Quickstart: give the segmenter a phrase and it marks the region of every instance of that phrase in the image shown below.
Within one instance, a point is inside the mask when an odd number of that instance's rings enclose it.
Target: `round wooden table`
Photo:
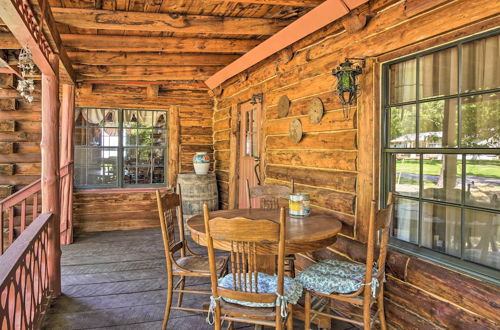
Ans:
[[[286,241],[285,254],[294,254],[298,253],[318,250],[328,246],[334,243],[336,239],[336,235],[340,232],[342,226],[341,222],[331,216],[320,214],[315,214],[314,210],[309,217],[300,218],[287,215],[286,230]],[[220,217],[225,218],[229,218],[242,217],[255,220],[260,219],[267,219],[279,222],[279,209],[237,209],[235,210],[223,210],[210,212],[210,218]],[[187,226],[190,231],[192,238],[197,244],[207,246],[203,214],[192,217],[186,222]],[[262,243],[257,246],[257,253],[263,255],[277,255],[277,244],[269,243]],[[230,242],[214,240],[214,247],[221,250],[230,251]]]

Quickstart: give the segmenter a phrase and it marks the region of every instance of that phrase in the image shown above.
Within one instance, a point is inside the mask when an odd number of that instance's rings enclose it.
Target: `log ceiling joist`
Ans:
[[[69,52],[69,57],[74,64],[97,65],[104,65],[113,66],[120,65],[143,66],[165,66],[169,65],[176,66],[225,66],[238,58],[238,55],[222,54],[194,54],[190,53],[176,54],[144,53],[107,52]]]
[[[97,66],[75,65],[78,75],[78,81],[93,80],[105,80],[109,81],[116,80],[131,80],[135,81],[140,80],[199,80],[205,80],[216,72],[222,67],[218,66],[210,67],[180,66],[170,66],[166,67],[158,66]]]
[[[290,23],[290,21],[274,19],[212,16],[168,14],[169,13],[155,13],[124,11],[118,11],[74,8],[53,8],[52,11],[57,22],[78,28],[125,31],[158,32],[195,33],[206,33],[232,35],[272,35],[286,26]]]
[[[68,34],[62,34],[61,38],[66,47],[89,51],[139,52],[146,52],[187,53],[220,53],[241,54],[246,52],[258,45],[261,41],[255,40],[225,39],[183,38],[169,37],[145,37],[123,36],[90,35]]]
[[[224,0],[224,2],[237,3],[255,4],[262,5],[274,5],[282,6],[305,7],[316,7],[326,0]],[[220,2],[220,0],[204,0],[210,2]]]
[[[19,43],[15,37],[10,33],[6,32],[2,32],[4,33],[0,33],[0,48],[3,49],[9,50],[16,49],[20,49],[21,47]]]
[[[5,52],[2,50],[0,50],[0,73],[7,73],[14,74],[21,78],[21,76],[18,69],[9,63]]]
[[[129,80],[131,81],[117,80],[110,81],[108,80],[86,80],[85,82],[79,83],[79,86],[86,86],[103,84],[124,85],[147,86],[156,85],[160,85],[162,89],[171,90],[199,90],[208,91],[206,84],[202,81],[192,81],[194,80],[186,81],[166,81],[162,80],[152,81],[137,81]]]
[[[38,7],[34,9],[38,11],[44,22],[42,26],[45,33],[49,38],[52,47],[59,56],[59,59],[63,69],[73,83],[76,79],[76,74],[72,68],[72,64],[67,54],[63,44],[61,40],[59,32],[56,26],[56,23],[51,10],[48,0],[32,0]]]
[[[295,42],[314,32],[328,24],[346,15],[351,10],[362,4],[369,0],[328,0],[312,10],[266,40],[253,49],[242,56],[240,58],[224,68],[206,81],[207,86],[212,89],[218,86],[228,79],[240,73],[279,51],[291,45]]]
[[[22,1],[16,0],[0,0],[0,17],[21,45],[27,45],[32,51],[34,62],[43,73],[54,76],[55,72],[52,67],[49,58],[53,53],[44,34],[39,31],[40,29],[39,24],[36,20],[33,12],[29,6],[25,6]]]

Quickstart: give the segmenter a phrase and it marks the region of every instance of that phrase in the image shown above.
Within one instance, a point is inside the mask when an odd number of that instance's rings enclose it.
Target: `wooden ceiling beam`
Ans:
[[[171,80],[202,80],[206,79],[219,70],[221,67],[172,66],[171,67],[161,66],[97,66],[75,65],[75,69],[78,73],[78,80],[82,81],[89,80],[118,80],[125,81],[129,80],[138,81]]]
[[[33,55],[33,60],[42,73],[52,76],[56,76],[56,71],[51,67],[50,57],[55,55],[48,42],[44,33],[40,32],[40,24],[37,20],[29,4],[24,6],[24,2],[17,0],[0,0],[0,17],[20,44],[23,46],[27,45],[30,49]]]
[[[6,32],[4,33],[0,33],[0,48],[5,50],[20,49],[21,47],[18,41],[17,40],[11,33]]]
[[[235,3],[243,3],[250,4],[267,5],[285,6],[302,7],[315,7],[321,4],[325,0],[224,0],[224,2]],[[221,0],[204,0],[207,2],[221,2]]]
[[[53,8],[53,13],[57,22],[69,25],[76,28],[110,30],[125,31],[158,32],[193,33],[202,33],[246,35],[272,35],[289,24],[289,20],[254,18],[190,15],[185,15],[162,13],[134,12],[130,11],[119,11],[88,9],[72,8],[59,8]]]
[[[218,86],[228,79],[240,73],[281,50],[332,22],[346,15],[355,7],[367,2],[369,0],[345,0],[345,2],[341,0],[327,0],[322,4],[309,12],[266,40],[253,49],[242,56],[240,58],[224,68],[206,81],[207,86],[212,89]]]
[[[39,7],[35,9],[43,19],[44,23],[42,26],[45,33],[49,38],[51,45],[54,50],[59,56],[59,60],[62,67],[66,74],[70,79],[74,83],[76,79],[76,74],[72,68],[72,64],[67,54],[59,34],[48,0],[31,0]]]
[[[140,52],[148,52],[181,53],[187,52],[190,53],[217,53],[240,54],[244,53],[258,45],[262,41],[256,40],[222,39],[186,38],[164,37],[145,37],[123,36],[90,35],[68,34],[62,34],[61,37],[66,47],[89,51]]]
[[[161,85],[161,88],[171,90],[201,90],[208,91],[208,87],[206,85],[203,81],[182,81],[168,80],[146,81],[142,81],[126,80],[128,81],[120,80],[94,80],[90,79],[85,81],[82,85],[94,84],[97,85],[102,84],[125,85],[147,86],[152,85]]]
[[[106,65],[110,66],[121,65],[148,66],[146,65],[157,66],[224,66],[237,59],[240,55],[218,54],[179,54],[147,53],[104,52],[69,52],[69,56],[73,63],[77,64],[94,65]]]

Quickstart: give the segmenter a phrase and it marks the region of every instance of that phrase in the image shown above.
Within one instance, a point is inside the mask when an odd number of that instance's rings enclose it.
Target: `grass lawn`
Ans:
[[[490,178],[496,178],[500,179],[500,160],[469,160],[467,163],[467,174],[469,175]],[[397,166],[398,172],[417,174],[419,173],[419,161],[417,160],[399,159],[401,160],[397,160]],[[441,167],[441,160],[424,160],[424,173],[427,175],[440,175]],[[461,161],[457,161],[457,174],[461,176]]]

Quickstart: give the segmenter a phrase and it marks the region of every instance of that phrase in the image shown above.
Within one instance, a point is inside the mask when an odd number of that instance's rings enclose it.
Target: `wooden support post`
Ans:
[[[234,209],[238,207],[238,171],[237,164],[238,166],[239,140],[239,132],[240,128],[239,123],[239,108],[238,104],[234,104],[231,106],[230,133],[230,147],[231,153],[230,153],[229,176],[229,209]]]
[[[73,138],[74,122],[75,100],[75,87],[71,84],[63,84],[62,89],[61,118],[61,149],[60,166],[61,168],[68,165],[68,175],[62,179],[61,188],[61,244],[70,244],[72,241],[72,216],[73,170]]]
[[[357,188],[358,194],[356,204],[356,212],[355,237],[362,242],[366,242],[368,238],[368,232],[370,216],[371,200],[377,200],[378,188],[377,171],[379,162],[378,157],[378,125],[378,113],[376,101],[378,99],[375,94],[378,90],[378,78],[375,76],[378,69],[378,63],[373,59],[367,59],[366,66],[362,76],[362,84],[367,87],[364,92],[360,96],[357,103],[358,111],[356,112],[358,117],[358,169]]]
[[[171,106],[168,117],[169,144],[168,163],[168,183],[171,188],[176,188],[177,177],[180,169],[180,160],[179,156],[180,150],[180,125],[179,110],[179,106]]]
[[[58,73],[57,75],[59,61],[57,56],[51,56],[50,60],[52,67],[57,74],[54,75],[42,73],[42,128],[41,149],[42,171],[41,175],[42,207],[42,213],[48,212],[53,214],[49,229],[48,249],[49,277],[50,282],[49,287],[54,296],[59,296],[61,292],[61,277],[60,260],[61,256],[60,241],[60,227],[59,218],[60,214],[59,195],[59,122]]]

